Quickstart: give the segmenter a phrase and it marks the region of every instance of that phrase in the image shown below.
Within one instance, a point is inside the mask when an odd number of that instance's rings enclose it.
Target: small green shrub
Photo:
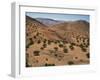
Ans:
[[[68,49],[66,48],[63,49],[64,53],[68,53]]]
[[[59,44],[59,47],[63,47],[63,44]]]
[[[53,42],[56,44],[57,44],[57,41]]]
[[[55,58],[56,57],[59,55],[55,54]]]
[[[74,46],[72,45],[71,45],[68,47],[72,50],[74,50]]]
[[[39,49],[44,50],[44,48],[42,47]]]
[[[26,33],[26,37],[27,36],[30,34]]]
[[[76,45],[74,44],[76,43],[71,43],[72,46]]]
[[[86,54],[87,58],[90,58],[90,54],[88,53]]]
[[[69,65],[73,65],[75,63],[73,61],[69,61],[68,63]]]
[[[55,66],[55,64],[50,64],[46,63],[45,66]]]
[[[26,48],[29,48],[29,46],[34,44],[33,40],[31,39],[33,38],[28,39],[30,40],[30,43],[26,45]]]
[[[84,52],[88,51],[87,50],[87,49],[83,47],[83,48],[80,49]]]
[[[32,67],[32,65],[29,65],[28,62],[28,58],[26,58],[26,67]]]
[[[39,32],[37,32],[36,36],[39,36]]]
[[[48,58],[46,58],[46,61],[48,61]]]
[[[50,39],[49,41],[48,39],[48,45],[52,44],[51,43]]]
[[[54,50],[57,51],[58,49],[58,47],[54,47]]]
[[[34,56],[39,56],[40,51],[33,51]]]
[[[36,39],[36,36],[34,36],[34,39]]]
[[[47,41],[45,38],[43,42],[46,43]]]
[[[47,46],[47,44],[43,44],[43,47],[46,48]]]
[[[42,42],[39,40],[36,42],[39,44]]]

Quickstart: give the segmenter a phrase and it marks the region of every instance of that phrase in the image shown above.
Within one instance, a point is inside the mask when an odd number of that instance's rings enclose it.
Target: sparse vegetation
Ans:
[[[63,44],[59,44],[59,47],[63,47]]]
[[[44,50],[44,48],[42,47],[39,49]]]
[[[57,41],[53,42],[56,44],[57,44]]]
[[[80,47],[83,52],[86,52],[88,50],[81,44],[80,43]]]
[[[57,54],[55,54],[55,57],[57,57]]]
[[[83,39],[83,43],[85,43],[85,39]]]
[[[33,51],[34,56],[39,56],[40,51]]]
[[[68,47],[72,50],[74,50],[74,46],[72,44]]]
[[[78,57],[75,57],[75,59],[78,59]]]
[[[55,66],[55,64],[50,64],[46,63],[45,66]]]
[[[59,42],[61,41],[57,40],[56,39],[57,43],[61,43]]]
[[[54,50],[57,51],[58,49],[58,47],[54,47]]]
[[[49,41],[48,39],[48,45],[52,44],[51,43],[50,39]]]
[[[46,48],[47,46],[47,44],[43,44],[43,47]]]
[[[26,62],[26,67],[32,67],[32,65],[29,65],[27,61]]]
[[[39,32],[37,32],[36,36],[39,36]]]
[[[49,50],[50,53],[55,53],[55,51],[53,50]]]
[[[46,61],[48,61],[48,58],[46,58]]]
[[[69,61],[68,63],[69,65],[73,65],[75,63],[73,61]]]
[[[76,41],[79,43],[79,40]]]
[[[38,40],[37,43],[40,44],[41,42],[41,40]]]
[[[64,53],[68,53],[68,49],[66,48],[63,49]]]
[[[87,58],[90,58],[90,54],[88,53],[86,54]]]
[[[34,36],[34,39],[36,39],[36,36]]]
[[[34,44],[33,40],[31,39],[33,38],[29,38],[30,42],[30,43],[26,45],[26,48],[29,48],[29,46]]]
[[[26,36],[28,36],[28,33],[26,33]]]
[[[26,53],[26,67],[31,67],[33,65],[29,65],[28,61],[29,55],[30,54]]]
[[[79,45],[81,49],[82,48],[85,47],[81,44]]]
[[[43,42],[46,43],[47,41],[45,38]]]
[[[80,49],[84,52],[88,51],[87,50],[87,49],[83,47],[83,48]]]

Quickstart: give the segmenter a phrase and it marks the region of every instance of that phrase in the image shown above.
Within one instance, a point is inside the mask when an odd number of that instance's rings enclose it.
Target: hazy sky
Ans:
[[[89,23],[89,15],[85,15],[73,14],[64,14],[50,13],[44,13],[30,12],[26,12],[26,16],[27,15],[33,18],[48,18],[56,20],[69,21],[82,20],[88,21]]]

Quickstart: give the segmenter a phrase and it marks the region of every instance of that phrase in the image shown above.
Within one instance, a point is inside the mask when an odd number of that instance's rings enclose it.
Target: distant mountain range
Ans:
[[[35,19],[44,24],[47,26],[51,26],[62,23],[65,21],[53,20],[55,19],[43,18],[35,18]]]

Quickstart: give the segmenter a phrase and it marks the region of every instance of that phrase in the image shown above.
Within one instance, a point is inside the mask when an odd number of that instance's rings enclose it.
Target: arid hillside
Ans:
[[[48,26],[41,22],[37,19],[34,19],[28,16],[26,16],[26,54],[26,67],[32,67],[49,66],[66,65],[74,65],[89,64],[89,59],[90,55],[89,50],[89,23],[85,21],[81,20],[77,21],[61,22],[62,23],[50,25],[51,23]]]
[[[67,41],[67,42],[79,44],[80,43],[78,43],[80,38],[83,39],[81,38],[89,39],[89,23],[85,21],[80,20],[78,21],[64,22],[65,23],[58,24],[51,27],[49,28],[52,30],[53,30],[58,34],[60,35],[58,36],[62,36],[62,39]]]

